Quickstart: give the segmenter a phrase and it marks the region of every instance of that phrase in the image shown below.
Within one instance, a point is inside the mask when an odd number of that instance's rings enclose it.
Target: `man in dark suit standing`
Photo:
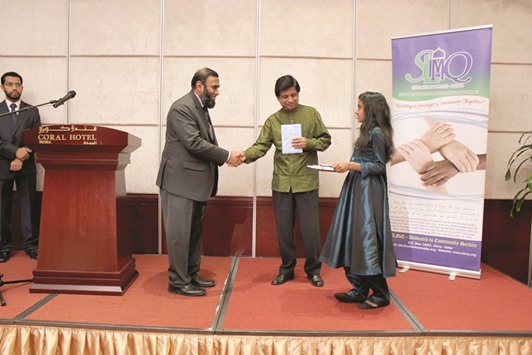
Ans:
[[[230,152],[218,146],[210,118],[208,110],[214,107],[220,84],[218,75],[213,69],[203,68],[194,73],[191,83],[191,91],[173,103],[167,115],[166,139],[156,183],[160,190],[163,218],[166,235],[169,263],[168,275],[169,279],[168,291],[187,296],[202,296],[206,294],[205,288],[215,286],[215,281],[202,278],[198,274],[200,268],[202,228],[207,200],[216,194],[218,178],[218,167],[226,163],[232,166],[239,166],[244,156],[241,152]]]
[[[37,260],[38,252],[38,231],[39,225],[35,213],[36,179],[36,166],[33,152],[29,148],[24,146],[23,137],[24,130],[40,126],[41,124],[39,112],[37,108],[30,109],[0,117],[0,262],[5,262],[9,259],[12,248],[12,241],[10,224],[11,218],[11,209],[14,183],[16,183],[17,193],[20,208],[21,230],[23,242],[22,246],[29,257]],[[16,72],[7,72],[1,76],[1,87],[5,94],[5,99],[0,106],[0,114],[15,111],[22,110],[30,105],[21,100],[23,89],[23,78]]]

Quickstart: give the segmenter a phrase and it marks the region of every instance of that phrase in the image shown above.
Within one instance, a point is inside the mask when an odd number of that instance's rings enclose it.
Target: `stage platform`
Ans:
[[[321,288],[313,287],[302,270],[303,260],[299,260],[295,279],[283,285],[273,287],[270,282],[277,272],[280,259],[233,257],[203,257],[200,276],[216,279],[217,285],[203,297],[185,297],[167,292],[167,257],[163,255],[134,255],[140,276],[122,296],[109,296],[29,293],[30,282],[5,284],[0,288],[8,305],[0,308],[0,354],[322,354],[532,354],[532,289],[485,265],[480,280],[461,278],[451,281],[446,275],[410,270],[389,280],[393,299],[390,306],[373,310],[361,310],[354,304],[338,303],[332,294],[350,289],[341,269],[331,269],[324,265],[321,272],[326,284]],[[8,262],[0,265],[4,282],[30,278],[37,262],[30,259],[21,251],[15,251]]]

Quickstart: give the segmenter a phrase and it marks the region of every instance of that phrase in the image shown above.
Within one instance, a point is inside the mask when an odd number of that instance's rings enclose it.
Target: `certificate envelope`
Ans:
[[[312,165],[307,165],[308,168],[314,169],[322,171],[328,171],[333,172],[335,171],[331,164],[310,164]]]
[[[285,125],[281,125],[282,154],[292,154],[301,153],[304,151],[300,148],[292,148],[292,138],[302,137],[301,128],[301,124],[287,124]]]

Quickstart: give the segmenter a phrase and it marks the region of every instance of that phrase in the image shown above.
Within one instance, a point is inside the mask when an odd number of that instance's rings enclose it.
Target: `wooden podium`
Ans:
[[[125,198],[126,194],[124,169],[130,161],[130,153],[142,145],[140,139],[128,133],[104,127],[84,125],[53,125],[34,128],[24,132],[24,142],[37,154],[37,162],[41,163],[45,170],[42,202],[38,260],[30,290],[33,293],[65,293],[122,295],[138,276],[127,233]]]

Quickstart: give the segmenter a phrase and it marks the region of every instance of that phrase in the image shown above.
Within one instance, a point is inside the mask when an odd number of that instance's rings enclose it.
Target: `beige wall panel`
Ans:
[[[53,57],[51,58],[41,58],[29,57],[15,58],[0,58],[1,75],[8,71],[15,71],[23,77],[24,90],[22,95],[22,99],[32,105],[37,105],[56,100],[64,96],[67,92],[67,69],[66,58]],[[61,106],[55,109],[50,105],[39,106],[42,124],[62,123],[66,123],[67,115],[67,111],[66,106]],[[0,100],[4,100],[6,95],[2,92]]]
[[[531,117],[532,107],[532,82],[524,78],[532,78],[532,67],[530,62],[528,65],[515,65],[493,64],[491,70],[489,131],[532,131],[532,121]]]
[[[75,90],[78,95],[70,102],[71,107],[69,123],[87,123],[99,125],[126,124],[159,124],[159,77],[160,63],[158,58],[94,58],[80,57],[71,59],[71,90]]]
[[[44,179],[44,173],[45,171],[41,164],[36,164],[37,172],[37,181],[36,190],[41,192],[43,191]]]
[[[219,74],[220,84],[219,95],[216,101],[216,106],[210,111],[214,126],[243,126],[252,127],[254,123],[255,111],[255,60],[244,58],[223,59],[217,58],[165,58],[164,63],[163,118],[163,124],[166,124],[166,118],[168,110],[173,102],[187,93],[191,90],[191,80],[196,70],[202,67],[206,66],[214,70]]]
[[[129,193],[158,193],[160,189],[155,185],[159,166],[160,157],[158,141],[159,143],[159,127],[123,126],[115,126],[109,125],[107,127],[129,133],[141,139],[141,146],[131,153],[130,162],[125,168],[126,190]]]
[[[265,156],[253,163],[255,165],[256,173],[255,177],[256,179],[256,196],[271,196],[271,184],[273,173],[273,165],[274,147],[272,147]]]
[[[274,92],[275,81],[280,77],[287,74],[293,75],[298,81],[301,87],[300,104],[311,106],[317,109],[327,127],[350,127],[353,115],[352,78],[352,60],[303,59],[299,58],[283,59],[262,58],[260,72],[259,125],[263,124],[267,117],[281,108]]]
[[[231,167],[226,164],[219,168],[219,173],[218,196],[253,196],[253,191],[254,187],[253,180],[253,165],[243,164],[238,167]],[[230,151],[241,151],[248,146],[253,137],[253,129],[249,128],[216,128],[216,134],[219,146]]]
[[[382,93],[386,98],[389,105],[391,105],[392,95],[392,62],[388,60],[384,61],[366,60],[357,60],[355,70],[356,70],[355,79],[355,85],[356,89],[355,96],[355,106],[357,101],[356,99],[362,92],[369,91],[374,91]]]
[[[527,0],[335,0],[333,4],[319,0],[293,1],[270,0],[256,1],[241,0],[190,2],[139,0],[55,0],[39,1],[21,0],[2,3],[1,9],[8,9],[13,16],[4,16],[4,30],[0,36],[3,46],[0,68],[19,72],[24,78],[25,89],[23,99],[33,104],[59,99],[69,90],[76,90],[77,96],[56,110],[49,105],[40,108],[43,124],[84,123],[125,128],[143,139],[143,146],[132,154],[132,164],[126,168],[128,192],[156,193],[155,178],[164,141],[164,125],[170,104],[190,90],[190,80],[195,70],[205,65],[219,71],[221,82],[220,94],[212,115],[221,145],[228,149],[243,149],[252,144],[264,120],[280,107],[273,93],[274,82],[280,75],[293,74],[302,84],[301,103],[318,108],[333,137],[333,145],[319,156],[322,163],[350,158],[354,109],[357,95],[366,90],[380,91],[391,101],[391,38],[490,24],[494,25],[493,52],[486,197],[510,199],[519,188],[504,182],[505,167],[510,154],[517,146],[518,132],[531,129],[530,119],[532,86],[523,78],[532,77],[532,3]],[[255,164],[235,169],[221,167],[220,193],[224,195],[253,195],[255,179],[257,195],[271,196],[272,150]],[[337,198],[343,179],[342,174],[322,174],[320,196]],[[161,32],[164,32],[164,74],[160,72]],[[260,68],[256,67],[256,45],[260,39]],[[357,59],[354,64],[351,57],[355,51]],[[284,19],[292,13],[289,25]],[[39,179],[41,185],[43,172],[40,168]],[[261,27],[257,32],[257,14]],[[25,20],[32,26],[20,26]],[[18,29],[15,41],[11,35]]]
[[[202,1],[166,1],[164,27],[164,55],[176,55],[197,56],[201,55],[214,56],[254,56],[256,51],[256,1],[242,0],[228,0],[222,1],[210,0]]]
[[[16,1],[1,1],[0,6],[2,17],[2,31],[0,31],[0,43],[2,43],[2,55],[66,55],[68,48],[67,19],[68,13],[67,0],[49,0],[45,1],[25,0],[18,0]]]
[[[91,55],[104,54],[127,55],[160,55],[160,1],[148,0],[115,0],[111,1],[105,0],[72,0],[71,5],[71,26],[70,30],[72,55]]]
[[[518,143],[521,133],[489,133],[488,138],[486,181],[486,193],[485,198],[490,199],[513,199],[514,195],[524,186],[523,181],[531,172],[530,164],[528,164],[528,169],[522,168],[518,177],[519,185],[511,181],[505,182],[505,175],[508,161],[514,151],[520,146]],[[532,196],[528,196],[530,200]]]
[[[532,1],[526,0],[453,0],[451,8],[452,12],[451,18],[452,27],[456,28],[488,25],[493,24],[493,31],[492,60],[495,62],[506,62],[529,63],[532,61]]]
[[[261,55],[276,56],[306,56],[328,58],[348,58],[352,56],[353,48],[353,0],[334,0],[334,2],[319,0],[291,1],[279,0],[261,1],[261,46],[260,50]]]
[[[437,32],[449,29],[449,12],[450,0],[357,0],[356,5],[356,54],[358,58],[391,58],[391,38],[407,36],[431,32]]]

